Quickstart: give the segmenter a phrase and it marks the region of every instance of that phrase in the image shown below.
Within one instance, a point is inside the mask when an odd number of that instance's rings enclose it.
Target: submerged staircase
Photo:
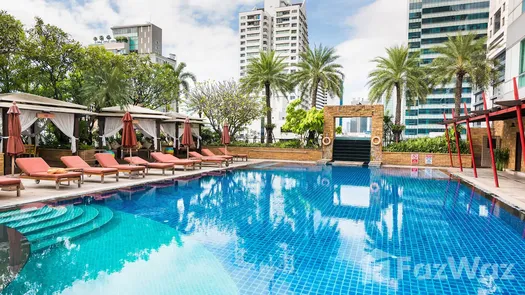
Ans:
[[[341,138],[337,138],[334,140],[333,153],[333,161],[359,162],[369,163],[370,157],[371,143],[370,139],[363,139]]]
[[[97,230],[113,219],[113,213],[108,207],[96,205],[68,205],[55,207],[47,206],[43,207],[9,211],[0,213],[0,223],[15,229],[25,236],[30,243],[32,252],[38,251],[59,243],[79,237]]]

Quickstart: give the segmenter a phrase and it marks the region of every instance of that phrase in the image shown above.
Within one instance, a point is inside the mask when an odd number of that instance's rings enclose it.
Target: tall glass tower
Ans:
[[[473,33],[481,37],[486,37],[489,19],[489,11],[490,1],[472,0],[409,0],[408,27],[408,45],[411,52],[420,52],[422,66],[430,64],[438,55],[432,51],[432,48],[446,41],[448,36],[460,33]],[[450,117],[454,108],[454,92],[455,82],[451,83],[442,88],[437,88],[428,96],[425,104],[417,103],[406,108],[404,121],[406,126],[405,137],[418,137],[444,133],[444,125],[438,125],[443,119],[443,111]],[[467,80],[463,85],[463,92],[462,101],[467,103],[468,107],[472,108],[472,88]]]

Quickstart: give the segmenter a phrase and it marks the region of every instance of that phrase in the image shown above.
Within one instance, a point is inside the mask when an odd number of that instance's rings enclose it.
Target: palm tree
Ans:
[[[323,87],[329,95],[333,96],[342,97],[343,87],[342,88],[344,75],[341,71],[342,65],[335,63],[339,56],[335,54],[335,49],[320,45],[313,50],[309,49],[305,52],[300,54],[301,61],[297,65],[299,69],[298,71],[292,74],[292,80],[294,85],[298,85],[301,91],[301,97],[304,97],[305,93],[309,93],[311,96],[312,109],[316,107],[318,91],[319,87]]]
[[[95,43],[99,40],[97,39],[99,38],[95,37],[93,39]]]
[[[444,85],[455,80],[455,114],[459,116],[462,97],[463,83],[465,79],[469,79],[474,85],[480,88],[485,88],[490,82],[494,72],[494,66],[493,61],[487,59],[486,54],[486,38],[479,38],[474,34],[471,33],[463,35],[459,34],[456,36],[449,36],[447,41],[440,45],[433,48],[432,50],[441,55],[434,59],[430,65],[432,76],[434,83]]]
[[[274,126],[272,123],[271,97],[272,93],[280,93],[284,96],[293,89],[289,76],[284,72],[287,66],[284,62],[285,57],[278,57],[274,51],[267,52],[261,51],[258,58],[251,59],[249,64],[247,67],[247,73],[245,77],[241,79],[242,88],[248,93],[255,94],[264,89],[266,101],[266,123],[265,127],[266,131],[267,143],[269,144],[273,142],[273,138],[272,134]]]
[[[425,70],[419,66],[419,57],[417,53],[413,53],[409,54],[407,46],[396,46],[386,49],[388,57],[377,57],[372,60],[376,65],[376,69],[369,73],[369,79],[368,84],[370,88],[369,98],[372,103],[381,101],[383,96],[388,103],[395,90],[396,100],[396,106],[394,124],[392,129],[395,141],[398,142],[403,128],[401,124],[401,107],[403,94],[405,94],[408,105],[414,105],[416,100],[425,101],[430,89],[425,78]]]
[[[190,85],[189,81],[191,81],[195,84],[197,80],[195,75],[190,72],[186,72],[185,70],[187,66],[184,62],[180,62],[180,63],[172,65],[173,73],[172,73],[175,85],[175,111],[179,113],[179,108],[181,89],[185,93],[189,93]]]

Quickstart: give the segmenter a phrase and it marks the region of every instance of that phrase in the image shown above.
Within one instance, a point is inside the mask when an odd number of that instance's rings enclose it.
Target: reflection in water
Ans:
[[[14,229],[0,224],[0,291],[15,278],[26,262],[30,251],[29,246],[24,236]]]
[[[446,281],[422,280],[397,266],[408,257],[412,266],[422,263],[446,263],[449,257],[473,259],[478,256],[485,262],[516,263],[517,274],[524,273],[523,241],[520,237],[524,225],[518,220],[460,184],[447,178],[440,180],[430,179],[441,175],[420,171],[316,166],[287,168],[273,166],[258,170],[238,170],[222,176],[144,186],[120,191],[103,202],[116,213],[108,226],[91,235],[73,241],[70,248],[59,247],[34,256],[20,274],[23,280],[17,280],[9,286],[10,295],[19,290],[36,290],[43,294],[65,291],[79,293],[93,289],[108,294],[122,281],[140,281],[140,271],[147,272],[142,288],[127,288],[126,294],[138,294],[150,287],[151,294],[170,294],[171,288],[192,291],[198,283],[212,294],[284,294],[305,293],[366,294],[498,294],[525,294],[525,279],[519,276],[516,281],[497,280],[491,274],[481,273],[473,280],[466,278]],[[191,274],[192,280],[180,272]],[[505,253],[497,249],[509,249]]]

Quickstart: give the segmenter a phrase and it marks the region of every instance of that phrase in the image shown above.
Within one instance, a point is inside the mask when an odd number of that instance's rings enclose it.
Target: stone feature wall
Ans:
[[[298,149],[284,148],[262,147],[228,147],[228,151],[232,153],[243,154],[248,154],[249,159],[263,159],[280,160],[303,161],[317,161],[321,160],[321,150],[317,149]],[[218,149],[220,147],[207,147],[214,153],[217,155],[223,155]]]
[[[507,168],[511,170],[516,170],[516,158],[517,136],[519,129],[517,119],[510,120],[500,121],[494,123],[494,133],[501,138],[501,148],[505,148],[509,149],[510,159]],[[521,172],[525,172],[525,164],[522,158]]]
[[[372,118],[372,123],[371,138],[378,136],[382,141],[383,137],[383,119],[384,109],[383,105],[347,105],[345,106],[324,106],[324,132],[323,138],[326,137],[330,138],[330,145],[323,145],[322,152],[322,156],[323,160],[333,160],[333,144],[335,136],[335,118],[370,117]],[[371,144],[371,161],[382,162],[382,142],[378,146]]]
[[[393,152],[383,152],[383,165],[394,165],[415,166],[438,167],[450,167],[450,159],[449,154],[433,153],[415,153]],[[462,163],[464,168],[472,168],[471,154],[461,155]],[[452,158],[454,167],[459,167],[459,162],[457,154],[452,154]],[[412,154],[418,154],[418,159],[419,159],[417,164],[412,163]],[[426,164],[426,159],[427,155],[432,155],[432,164]]]

